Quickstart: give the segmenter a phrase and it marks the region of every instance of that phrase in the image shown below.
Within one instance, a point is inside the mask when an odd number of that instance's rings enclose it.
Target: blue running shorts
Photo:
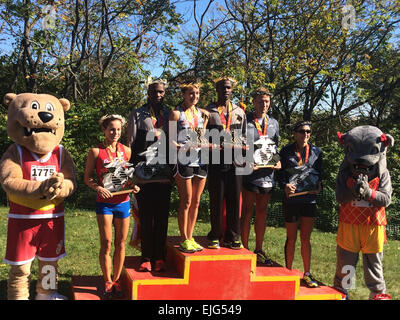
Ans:
[[[123,219],[128,218],[130,215],[130,201],[126,201],[121,203],[116,204],[110,203],[100,202],[96,202],[96,214],[111,215],[112,215],[116,218]]]

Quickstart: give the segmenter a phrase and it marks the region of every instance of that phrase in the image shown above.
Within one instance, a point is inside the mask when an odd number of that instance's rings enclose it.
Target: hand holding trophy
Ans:
[[[278,153],[277,147],[274,141],[270,139],[266,136],[261,136],[258,140],[254,142],[256,148],[253,156],[255,164],[255,169],[261,168],[265,168],[280,169],[280,157]]]
[[[285,192],[287,191],[286,188],[288,188],[287,196],[290,197],[308,194],[316,194],[320,191],[319,175],[318,171],[310,166],[306,165],[302,165],[286,169],[289,176],[289,182],[285,188]]]

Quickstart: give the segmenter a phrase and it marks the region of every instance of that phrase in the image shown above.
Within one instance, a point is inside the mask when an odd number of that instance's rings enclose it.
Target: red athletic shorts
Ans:
[[[6,254],[4,262],[13,265],[20,265],[25,264],[33,260],[36,256],[43,261],[55,261],[65,256],[65,248],[64,243],[65,239],[64,232],[64,217],[44,219],[22,219],[8,218],[8,224],[7,243]]]

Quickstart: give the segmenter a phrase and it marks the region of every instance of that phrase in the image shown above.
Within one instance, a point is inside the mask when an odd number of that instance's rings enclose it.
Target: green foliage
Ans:
[[[336,139],[336,131],[345,132],[358,124],[372,124],[393,135],[396,142],[387,154],[394,192],[392,205],[388,209],[388,219],[395,224],[398,220],[398,191],[400,187],[400,114],[398,110],[400,99],[399,41],[395,36],[399,23],[398,1],[353,1],[357,22],[353,29],[346,30],[342,25],[344,1],[318,2],[307,0],[296,1],[288,0],[261,1],[229,0],[217,5],[214,1],[195,2],[196,6],[187,7],[184,15],[179,14],[175,2],[162,0],[136,1],[118,1],[56,2],[56,19],[54,29],[42,30],[44,1],[0,1],[0,20],[5,37],[11,39],[12,46],[0,56],[0,93],[2,98],[7,92],[41,92],[67,98],[72,102],[72,107],[66,114],[66,131],[62,142],[71,154],[77,166],[78,191],[68,200],[69,206],[90,207],[94,205],[94,193],[83,184],[83,174],[88,150],[103,139],[96,121],[105,114],[117,113],[127,117],[131,110],[141,105],[147,99],[143,81],[160,64],[170,85],[164,102],[172,108],[183,102],[177,85],[188,79],[197,79],[203,83],[199,106],[205,106],[216,98],[214,79],[222,75],[230,75],[238,81],[233,94],[234,102],[244,99],[249,111],[253,110],[249,93],[257,86],[268,87],[273,94],[272,114],[280,123],[280,148],[292,141],[290,124],[303,119],[311,119],[313,123],[312,142],[324,151],[324,188],[320,208],[326,220],[320,227],[327,230],[334,228],[337,207],[334,195],[336,174],[344,153]],[[0,154],[11,144],[6,132],[6,110],[2,109],[0,115]],[[199,212],[202,219],[208,219],[208,194],[206,189]],[[179,199],[176,192],[173,197],[174,209]],[[278,200],[271,211],[280,211]],[[4,191],[0,191],[1,202],[5,203]],[[183,22],[190,14],[195,21]]]

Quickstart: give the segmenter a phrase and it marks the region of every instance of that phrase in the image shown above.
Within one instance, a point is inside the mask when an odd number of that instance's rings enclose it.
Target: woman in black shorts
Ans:
[[[281,182],[285,193],[283,201],[283,210],[286,224],[287,236],[285,247],[285,263],[287,268],[291,270],[294,257],[296,239],[297,237],[298,223],[300,222],[301,253],[303,262],[304,272],[303,279],[309,287],[318,287],[318,283],[313,278],[310,273],[311,253],[311,246],[310,239],[314,224],[314,219],[316,212],[316,195],[321,190],[322,168],[322,153],[321,149],[309,143],[311,132],[311,122],[301,122],[294,125],[293,132],[295,142],[284,147],[280,153],[283,173]],[[289,183],[289,175],[285,169],[295,167],[301,165],[305,165],[313,167],[319,174],[318,190],[308,194],[288,197],[296,192],[296,187]]]
[[[268,258],[263,250],[263,243],[266,227],[267,207],[275,184],[274,177],[274,170],[279,170],[281,165],[279,161],[277,165],[271,168],[260,168],[255,170],[249,175],[243,177],[243,183],[242,194],[243,200],[241,218],[241,238],[244,247],[248,249],[248,242],[250,231],[250,222],[252,215],[254,203],[256,207],[256,212],[254,228],[256,239],[255,249],[254,252],[257,256],[257,262],[262,264],[273,265],[272,261]],[[256,141],[262,136],[266,136],[275,142],[276,147],[278,147],[279,137],[279,126],[277,120],[267,115],[271,102],[271,95],[267,89],[263,88],[258,88],[252,93],[253,100],[254,112],[247,115],[247,127],[248,139],[253,137],[252,141]]]
[[[195,107],[199,100],[200,88],[200,84],[196,83],[188,83],[180,86],[183,98],[183,104],[170,113],[169,121],[177,121],[177,140],[175,144],[178,150],[177,157],[177,164],[173,167],[173,172],[180,198],[180,202],[178,212],[178,223],[181,235],[180,250],[187,253],[193,253],[204,249],[193,239],[193,233],[197,217],[201,195],[205,186],[207,174],[207,165],[201,164],[200,151],[197,147],[197,134],[195,130],[199,129],[204,133],[207,124],[208,116],[208,111]],[[191,142],[195,144],[190,146]]]

